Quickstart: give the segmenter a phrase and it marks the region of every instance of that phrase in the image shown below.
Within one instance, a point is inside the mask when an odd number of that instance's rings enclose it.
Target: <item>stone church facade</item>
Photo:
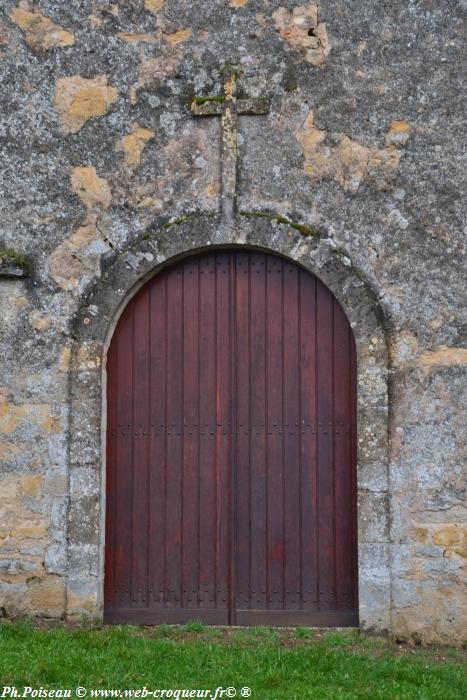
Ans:
[[[0,344],[0,617],[27,615],[61,619],[102,619],[105,533],[106,356],[116,324],[127,303],[148,280],[172,262],[207,249],[254,249],[278,254],[312,273],[327,286],[345,311],[355,336],[357,360],[358,610],[360,629],[423,642],[461,643],[465,637],[467,532],[465,423],[467,355],[465,273],[465,166],[462,149],[466,3],[462,0],[415,0],[389,3],[336,1],[300,5],[294,0],[212,0],[196,4],[182,0],[136,0],[116,1],[0,0],[1,123]]]

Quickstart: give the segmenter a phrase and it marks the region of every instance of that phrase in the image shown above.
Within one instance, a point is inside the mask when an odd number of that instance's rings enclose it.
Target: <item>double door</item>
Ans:
[[[314,625],[357,625],[356,459],[356,365],[353,335],[347,319],[331,292],[315,277],[284,258],[260,252],[229,249],[190,256],[162,270],[134,296],[119,319],[107,357],[107,417],[105,616],[106,622],[142,624],[179,623],[198,618],[207,624]]]

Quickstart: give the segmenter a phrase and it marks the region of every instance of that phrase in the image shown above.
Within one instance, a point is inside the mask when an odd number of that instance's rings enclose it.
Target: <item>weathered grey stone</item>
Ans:
[[[358,467],[358,483],[360,491],[379,492],[388,492],[388,471],[385,465],[381,466],[372,462],[359,462]]]
[[[97,546],[92,544],[71,544],[68,548],[68,572],[74,577],[97,577],[99,573],[99,559],[98,557],[99,551]]]
[[[309,269],[333,291],[353,326],[358,358],[358,486],[360,497],[359,597],[362,627],[426,641],[462,642],[465,611],[465,423],[467,354],[465,288],[465,167],[462,148],[464,54],[465,2],[335,2],[315,8],[315,4],[248,2],[241,9],[211,0],[197,4],[194,24],[192,2],[173,0],[154,15],[140,2],[115,2],[111,13],[98,3],[61,3],[45,0],[27,10],[15,0],[4,0],[0,9],[2,140],[0,248],[27,254],[29,278],[23,266],[0,263],[0,545],[0,606],[9,616],[26,612],[61,617],[67,600],[69,617],[101,615],[103,532],[103,374],[106,350],[119,314],[142,283],[177,257],[218,245],[250,246],[282,254]],[[240,117],[238,208],[243,214],[228,228],[221,219],[220,120],[194,120],[189,107],[192,95],[219,96],[223,81],[219,71],[225,63],[239,63],[238,93],[270,101],[269,114]],[[290,32],[293,8],[309,22]],[[20,481],[32,475],[43,477],[39,483]],[[62,553],[68,543],[66,577]]]
[[[76,467],[70,470],[70,496],[74,499],[79,499],[85,497],[99,497],[100,491],[99,473],[96,473],[96,469],[89,467]]]
[[[71,500],[71,504],[69,514],[69,536],[71,541],[77,544],[97,544],[99,540],[98,515],[99,503],[98,495],[86,496],[74,492],[70,494]]]
[[[391,593],[389,544],[385,543],[365,543],[359,542],[359,566],[360,570],[359,585],[359,604],[360,624],[365,631],[380,633],[391,630]]]
[[[387,493],[377,493],[366,491],[360,491],[358,496],[359,524],[359,542],[364,543],[380,543],[389,541],[389,524],[387,516],[388,510],[388,497]]]
[[[0,572],[8,575],[12,575],[25,572],[30,573],[28,572],[34,571],[36,567],[36,562],[24,559],[20,559],[13,558],[9,559],[4,559],[0,561]]]
[[[44,561],[45,568],[49,574],[56,574],[65,575],[67,571],[67,552],[65,544],[54,544],[47,548]]]
[[[100,588],[99,581],[96,577],[68,577],[67,618],[71,620],[75,619],[79,621],[85,618],[99,620],[102,614],[102,609],[99,603]]]
[[[358,416],[358,460],[362,462],[372,462],[376,464],[384,464],[387,460],[387,439],[388,437],[387,432],[388,428],[387,423],[387,411],[379,409],[368,409],[360,409]]]
[[[67,535],[68,501],[68,495],[60,499],[54,498],[50,504],[51,520],[50,531],[49,531],[51,538],[57,542],[62,542],[66,541]]]

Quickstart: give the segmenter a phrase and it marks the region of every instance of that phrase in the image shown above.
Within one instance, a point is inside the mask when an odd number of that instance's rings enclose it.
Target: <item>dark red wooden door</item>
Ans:
[[[107,432],[107,488],[105,580],[105,621],[149,624],[181,622],[196,618],[212,624],[357,625],[356,444],[356,360],[352,330],[339,304],[320,281],[294,264],[270,254],[234,249],[199,254],[171,265],[146,284],[128,304],[117,325],[107,358],[108,427]]]

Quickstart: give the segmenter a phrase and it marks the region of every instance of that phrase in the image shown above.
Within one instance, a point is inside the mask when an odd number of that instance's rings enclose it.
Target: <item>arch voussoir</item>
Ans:
[[[116,257],[84,299],[75,319],[70,382],[70,438],[69,459],[70,493],[68,533],[68,581],[67,612],[68,618],[79,618],[85,615],[101,619],[103,611],[103,572],[105,489],[105,376],[106,354],[115,325],[128,302],[147,280],[176,259],[214,247],[248,247],[275,253],[294,261],[317,276],[330,290],[340,303],[352,326],[356,343],[358,371],[358,513],[360,626],[383,633],[390,628],[389,516],[388,495],[388,368],[384,316],[373,291],[348,261],[331,249],[323,256],[323,241],[314,236],[306,236],[285,223],[244,217],[234,229],[225,229],[215,217],[196,217],[173,225],[156,233],[145,236]]]

